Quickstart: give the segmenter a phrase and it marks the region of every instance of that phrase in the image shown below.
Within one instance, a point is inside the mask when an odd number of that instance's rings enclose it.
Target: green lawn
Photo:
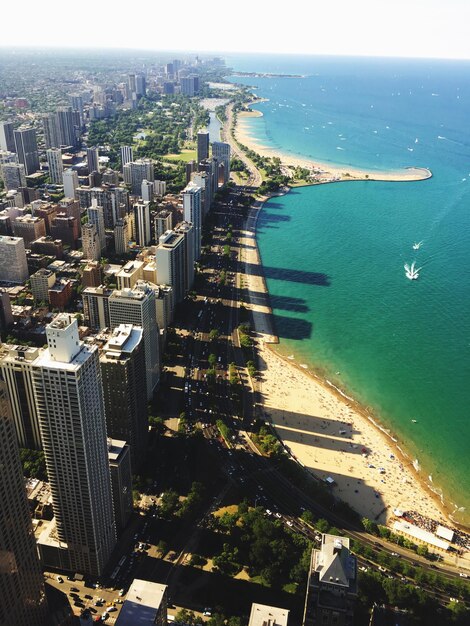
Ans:
[[[188,162],[192,160],[196,160],[197,156],[197,153],[195,149],[192,150],[188,149],[184,149],[178,154],[168,154],[163,156],[163,159],[168,159],[181,161]]]

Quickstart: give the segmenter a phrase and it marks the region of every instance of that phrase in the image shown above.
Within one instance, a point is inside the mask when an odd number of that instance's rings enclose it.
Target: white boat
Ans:
[[[420,249],[421,245],[425,242],[423,241],[419,241],[421,242],[414,243],[412,247],[415,251],[416,250]]]
[[[411,280],[415,280],[419,278],[419,271],[423,268],[415,268],[415,262],[413,262],[410,267],[408,264],[404,264],[405,274],[407,278]]]

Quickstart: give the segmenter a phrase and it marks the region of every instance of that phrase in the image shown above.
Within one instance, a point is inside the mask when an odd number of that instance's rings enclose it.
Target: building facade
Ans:
[[[146,374],[143,334],[142,328],[128,324],[119,324],[113,331],[108,341],[102,350],[100,356],[100,362],[102,377],[106,419],[108,437],[125,441],[130,445],[131,463],[134,472],[140,468],[145,458],[148,438],[148,428]]]
[[[48,347],[34,365],[34,388],[47,470],[51,488],[58,539],[62,549],[67,551],[71,570],[93,576],[101,576],[116,543],[116,533],[108,458],[106,428],[98,350],[97,345],[86,345],[79,340],[77,320],[67,314],[59,314],[46,329]]]
[[[0,280],[21,283],[25,282],[29,277],[24,240],[20,237],[0,236]]]
[[[38,558],[24,482],[23,472],[5,383],[0,382],[0,456],[2,468],[0,475],[0,622],[2,626],[12,625],[17,626],[46,626],[47,610],[43,577]]]

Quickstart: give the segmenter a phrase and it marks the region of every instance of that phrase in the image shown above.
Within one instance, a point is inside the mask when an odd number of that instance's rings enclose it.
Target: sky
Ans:
[[[470,39],[468,32],[470,21],[470,0],[294,0],[290,2],[283,0],[205,0],[201,4],[190,0],[140,0],[134,4],[128,0],[101,1],[83,4],[57,0],[23,0],[19,2],[5,2],[1,10],[2,24],[0,46],[8,47],[39,46],[94,48],[100,47],[201,52],[265,52],[332,55],[452,58],[470,59]]]

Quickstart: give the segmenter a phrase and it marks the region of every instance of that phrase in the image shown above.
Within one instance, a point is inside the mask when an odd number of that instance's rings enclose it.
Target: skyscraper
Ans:
[[[89,147],[91,148],[87,148],[86,153],[88,172],[90,173],[99,171],[99,153],[98,148],[94,147]]]
[[[212,156],[217,159],[219,164],[223,164],[224,170],[224,184],[227,183],[230,177],[230,163],[231,153],[230,144],[223,142],[212,142]]]
[[[25,166],[20,163],[6,163],[1,166],[2,174],[6,190],[16,190],[22,187],[26,187],[26,175]]]
[[[21,237],[0,236],[0,280],[22,283],[28,279],[29,275],[24,242]]]
[[[130,446],[125,442],[108,437],[108,455],[112,486],[114,510],[117,532],[122,531],[126,526],[133,512],[132,473],[130,453]]]
[[[92,223],[87,223],[82,226],[82,243],[83,255],[85,259],[99,261],[101,257],[101,242],[98,234],[96,225]]]
[[[61,548],[67,551],[71,570],[94,576],[101,576],[116,542],[116,534],[107,450],[107,440],[100,367],[97,346],[83,343],[79,340],[77,320],[62,312],[46,328],[48,347],[38,359],[34,368],[34,387],[47,470],[51,488],[57,533]]]
[[[183,205],[183,211],[184,221],[193,223],[194,252],[195,260],[199,260],[201,255],[202,221],[202,189],[193,183],[191,183],[182,191]]]
[[[70,168],[66,170],[63,174],[64,194],[65,198],[69,198],[78,199],[78,194],[77,189],[79,186],[78,175],[76,171]]]
[[[142,247],[149,245],[151,238],[150,203],[147,201],[135,203],[133,207],[136,241],[137,244]]]
[[[4,122],[0,122],[0,150],[12,152],[16,152],[16,148],[15,144],[13,131],[14,129],[12,122],[2,121]]]
[[[184,284],[184,294],[191,290],[194,282],[195,269],[194,230],[192,223],[186,221],[182,221],[174,229],[175,233],[184,235],[184,257],[185,261]]]
[[[132,289],[114,290],[109,299],[110,324],[112,329],[124,323],[139,326],[143,329],[144,350],[146,366],[147,399],[151,399],[155,388],[159,382],[160,368],[159,329],[156,319],[156,313],[155,294],[153,290],[147,283],[139,280]]]
[[[100,359],[103,387],[107,431],[108,437],[126,441],[130,446],[132,468],[134,472],[140,467],[145,457],[148,433],[147,397],[146,384],[144,344],[142,328],[128,324],[121,324],[114,328],[111,336],[101,352]]]
[[[169,285],[173,288],[174,299],[175,305],[183,300],[185,295],[185,274],[186,270],[185,257],[185,242],[183,234],[172,231],[168,231],[160,237],[158,246],[155,251],[155,257],[157,268],[158,283]]]
[[[38,558],[25,489],[23,474],[16,437],[5,384],[0,381],[0,460],[1,464],[0,481],[0,624],[5,625],[10,624],[16,626],[44,626],[47,615],[47,607],[45,598],[43,577]]]
[[[103,286],[97,287],[88,287],[84,289],[82,293],[83,309],[84,316],[87,324],[95,331],[110,327],[109,308],[109,298],[112,292],[113,291]]]
[[[133,161],[133,148],[130,146],[121,146],[120,149],[121,162],[121,166],[122,168],[128,163],[132,161]]]
[[[321,547],[312,551],[302,626],[312,626],[318,624],[345,626],[353,626],[354,606],[358,591],[357,586],[357,564],[356,557],[349,551],[349,538],[326,534],[321,535]]]
[[[76,126],[74,122],[74,117],[72,107],[59,107],[56,112],[58,135],[61,146],[70,146],[74,148],[78,147],[78,139]]]
[[[154,181],[154,167],[153,162],[149,159],[137,159],[139,160],[129,162],[123,166],[123,171],[124,181],[131,186],[131,193],[135,195],[140,195],[142,183],[145,180],[152,182]]]
[[[19,162],[25,166],[26,175],[34,174],[39,169],[39,157],[36,136],[36,132],[34,128],[21,128],[14,131],[15,144]]]
[[[143,179],[141,186],[141,196],[143,201],[146,201],[150,202],[153,200],[154,192],[154,183],[150,181],[144,180]]]
[[[62,153],[59,148],[51,148],[46,151],[46,156],[49,168],[49,177],[51,182],[59,185],[63,184],[63,178],[64,172],[63,168]]]
[[[55,113],[48,113],[43,116],[42,121],[43,121],[44,137],[46,148],[56,148],[60,147],[60,142],[58,126],[57,117]]]
[[[87,208],[88,222],[90,224],[95,224],[97,232],[100,242],[100,250],[103,251],[106,247],[106,237],[104,217],[103,211],[103,207],[99,206],[96,199],[92,199],[91,206]]]
[[[198,167],[200,162],[209,157],[209,132],[206,130],[199,130],[197,134],[197,161]]]
[[[4,343],[0,348],[0,379],[4,381],[7,387],[13,420],[17,438],[20,447],[39,450],[42,448],[37,410],[35,403],[33,384],[33,365],[41,352],[41,348],[8,344]]]

